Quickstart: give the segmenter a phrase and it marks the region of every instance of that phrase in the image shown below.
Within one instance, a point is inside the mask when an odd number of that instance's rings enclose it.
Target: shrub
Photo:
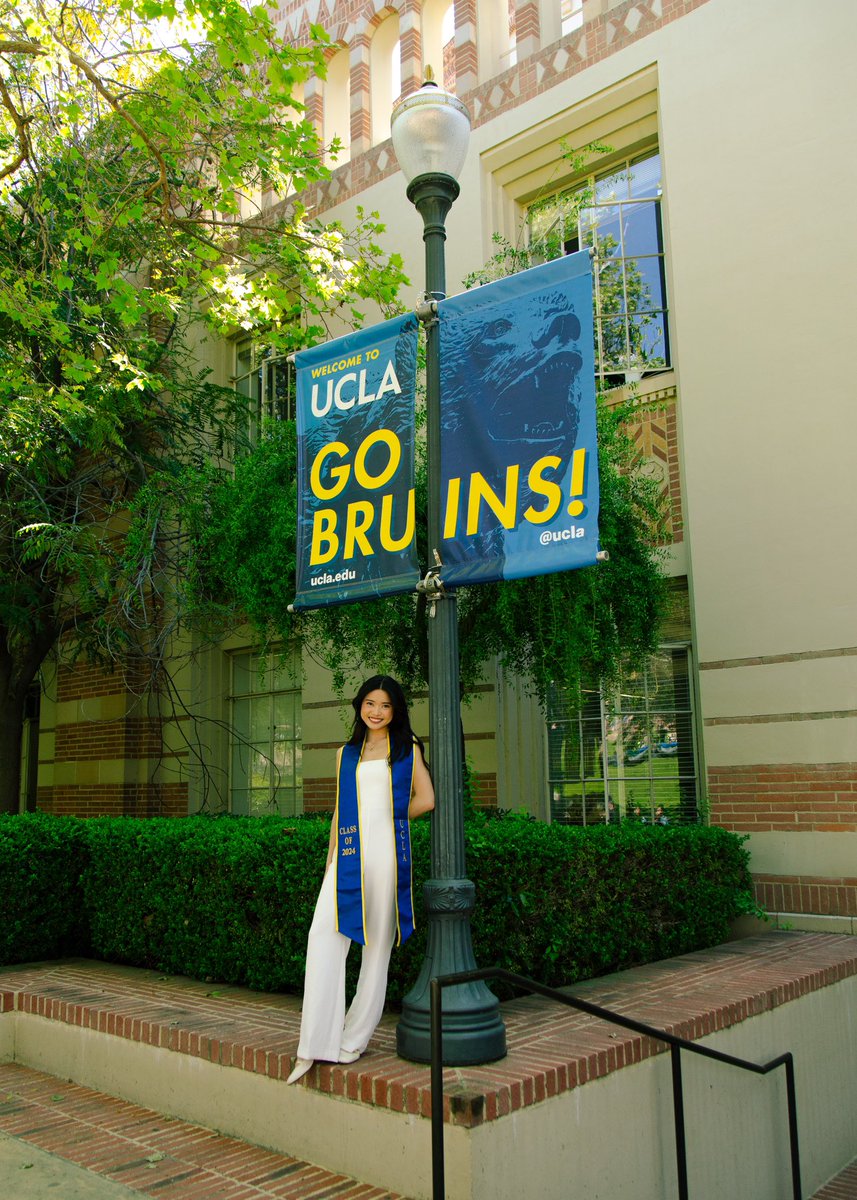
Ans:
[[[0,876],[9,909],[0,962],[49,957],[90,946],[95,957],[267,990],[301,991],[307,934],[323,872],[329,829],[328,820],[196,816],[179,819],[9,817],[0,822]],[[746,853],[739,837],[714,827],[603,826],[581,829],[519,819],[491,820],[478,815],[466,822],[467,871],[477,886],[477,905],[472,924],[475,959],[557,985],[716,944],[728,938],[731,919],[753,907]],[[398,1002],[415,980],[425,951],[425,920],[421,916],[422,883],[429,873],[430,823],[418,821],[411,830],[418,931],[392,959],[388,997]],[[354,982],[360,955],[350,955],[349,980]]]
[[[0,895],[2,899],[2,920],[0,924],[0,964],[40,960],[87,951],[86,922],[78,877],[86,859],[87,846],[81,821],[60,821],[42,813],[0,817]]]

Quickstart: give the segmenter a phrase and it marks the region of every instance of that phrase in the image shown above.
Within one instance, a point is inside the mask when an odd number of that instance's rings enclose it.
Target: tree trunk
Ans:
[[[0,694],[0,814],[17,813],[19,809],[20,787],[21,741],[24,719],[24,701],[26,693],[19,696],[5,689]]]
[[[58,636],[58,630],[46,622],[26,642],[22,639],[12,641],[4,627],[0,624],[0,814],[18,813],[20,808],[21,741],[24,724],[25,708],[28,691],[42,663]]]

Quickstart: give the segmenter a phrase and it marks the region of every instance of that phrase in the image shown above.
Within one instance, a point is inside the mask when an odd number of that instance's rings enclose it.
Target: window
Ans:
[[[595,291],[596,365],[600,375],[638,376],[642,372],[670,367],[670,362],[661,207],[661,167],[659,153],[650,153],[642,157],[626,160],[604,173],[592,176],[561,195],[533,203],[527,214],[530,255],[539,262],[589,247],[596,252],[594,277]]]
[[[566,824],[585,825],[633,819],[647,824],[656,820],[659,805],[670,823],[692,823],[698,819],[698,792],[689,650],[686,645],[667,645],[650,661],[645,670],[627,677],[615,694],[593,689],[584,692],[582,708],[570,706],[566,694],[558,689],[549,700],[547,730],[551,820]]]
[[[246,429],[238,431],[237,441],[241,443],[245,437],[249,445],[256,444],[264,421],[295,420],[295,376],[294,367],[285,356],[276,354],[269,348],[257,346],[248,341],[237,345],[234,385],[238,392],[248,398]]]
[[[255,816],[274,814],[290,816],[302,812],[301,675],[300,655],[293,650],[283,658],[278,655],[261,656],[248,653],[235,654],[232,658],[232,723],[230,795],[232,813]]]
[[[561,31],[562,36],[566,36],[583,25],[583,0],[560,0],[560,9]]]

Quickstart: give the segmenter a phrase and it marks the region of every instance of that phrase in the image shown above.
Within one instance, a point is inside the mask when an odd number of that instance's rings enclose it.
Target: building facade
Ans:
[[[614,694],[588,693],[582,710],[557,695],[542,714],[519,682],[486,663],[484,682],[464,717],[476,802],[529,810],[546,819],[584,823],[665,809],[671,820],[703,818],[748,835],[758,898],[765,907],[803,926],[857,931],[857,558],[851,526],[857,498],[851,448],[857,423],[843,366],[851,345],[857,252],[850,212],[857,171],[850,149],[857,92],[851,60],[857,12],[850,0],[492,0],[311,1],[282,4],[278,20],[297,41],[320,23],[332,37],[327,78],[304,88],[307,115],[339,149],[331,176],[304,199],[315,213],[347,222],[359,206],[382,214],[389,246],[403,253],[416,304],[423,268],[420,218],[408,202],[388,134],[393,100],[420,87],[426,64],[469,106],[474,127],[459,198],[447,219],[447,283],[453,293],[495,253],[494,233],[519,246],[563,252],[598,240],[607,265],[599,311],[599,367],[605,385],[644,401],[636,431],[642,457],[671,500],[667,563],[673,601],[660,655]],[[326,675],[298,659],[260,663],[241,638],[198,656],[175,646],[174,686],[161,693],[75,666],[44,677],[37,739],[29,735],[22,805],[58,812],[182,813],[207,806],[241,812],[300,812],[333,804],[333,756],[348,718]],[[244,342],[219,346],[214,367],[248,396],[248,419],[289,414],[287,370]],[[417,705],[417,728],[428,731],[424,705]]]

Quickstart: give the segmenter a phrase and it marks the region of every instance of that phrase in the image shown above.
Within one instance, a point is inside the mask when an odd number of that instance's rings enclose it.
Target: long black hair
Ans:
[[[362,704],[368,694],[375,690],[382,690],[388,695],[393,707],[393,716],[390,724],[386,727],[390,742],[390,763],[404,758],[409,754],[412,747],[416,744],[425,758],[423,744],[411,728],[407,701],[400,684],[390,676],[382,675],[374,675],[363,683],[352,701],[355,714],[351,735],[347,744],[361,747],[368,731],[367,727],[361,716]]]

